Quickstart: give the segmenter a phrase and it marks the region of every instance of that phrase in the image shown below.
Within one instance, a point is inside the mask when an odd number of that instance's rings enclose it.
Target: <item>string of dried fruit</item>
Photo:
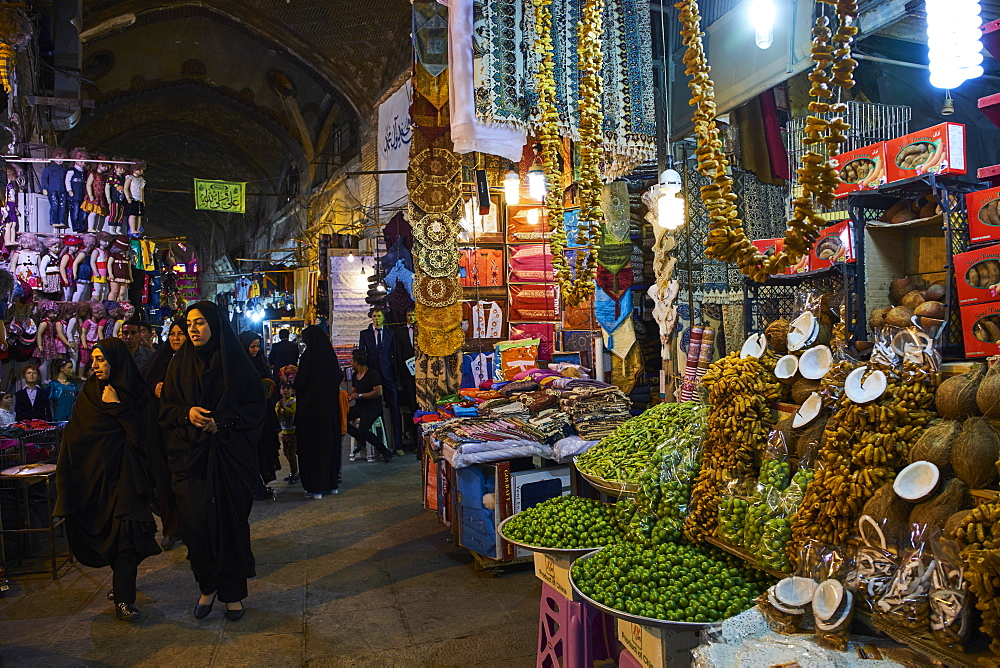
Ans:
[[[980,629],[992,639],[990,650],[1000,655],[1000,602],[997,598],[997,593],[1000,589],[1000,503],[984,503],[970,512],[965,522],[956,529],[956,537],[965,547],[962,552],[967,568],[965,573],[970,589],[976,598],[976,607],[980,610],[982,623]]]
[[[684,58],[694,107],[694,128],[697,141],[697,168],[713,182],[702,188],[701,195],[710,217],[710,233],[705,241],[707,257],[739,265],[741,272],[757,281],[764,281],[769,275],[782,273],[801,259],[815,244],[819,230],[827,224],[815,210],[816,205],[833,206],[834,189],[841,179],[828,157],[839,152],[849,125],[839,114],[846,112],[846,105],[827,101],[834,96],[833,87],[848,89],[854,86],[853,72],[858,62],[851,57],[851,44],[858,29],[852,25],[858,11],[858,5],[851,0],[820,0],[836,7],[838,26],[836,34],[831,33],[829,19],[824,16],[818,18],[814,30],[812,56],[815,66],[809,77],[812,83],[810,94],[818,98],[808,106],[814,114],[837,114],[831,120],[809,115],[805,131],[807,145],[824,144],[824,154],[811,149],[802,157],[802,165],[797,171],[803,194],[793,199],[793,217],[788,221],[783,250],[770,256],[762,255],[747,237],[735,206],[736,196],[732,191],[732,179],[728,175],[729,163],[722,151],[715,120],[714,83],[708,78],[709,68],[702,41],[701,19],[696,0],[681,0],[674,5],[679,11],[683,42],[687,49]]]
[[[908,361],[900,374],[893,374],[886,391],[880,399],[864,405],[855,404],[845,394],[837,401],[835,413],[827,423],[820,455],[823,464],[808,487],[802,504],[792,524],[792,540],[786,549],[790,558],[796,560],[800,547],[811,538],[835,545],[845,545],[861,514],[865,502],[872,497],[878,488],[895,478],[895,468],[905,460],[911,447],[936,414],[933,410],[935,389],[939,379],[938,374]]]
[[[755,453],[765,445],[773,422],[769,404],[780,395],[780,384],[773,375],[774,355],[767,355],[761,360],[751,357],[740,359],[738,353],[733,353],[710,366],[702,382],[709,391],[709,413],[702,465],[691,494],[691,510],[685,522],[685,533],[690,540],[697,542],[717,533],[720,492],[726,481],[751,475]]]

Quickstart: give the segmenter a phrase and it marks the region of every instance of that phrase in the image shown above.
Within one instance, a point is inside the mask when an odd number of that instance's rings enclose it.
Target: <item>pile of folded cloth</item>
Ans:
[[[518,457],[538,456],[551,459],[555,456],[552,448],[544,442],[547,438],[544,432],[520,419],[506,417],[490,419],[481,418],[456,418],[425,426],[424,435],[433,450],[458,469],[474,464],[505,460]]]
[[[616,387],[601,383],[601,386],[593,385],[579,385],[563,393],[560,399],[560,406],[563,412],[568,414],[578,435],[587,440],[598,440],[614,432],[616,428],[630,417],[631,403],[626,395]]]

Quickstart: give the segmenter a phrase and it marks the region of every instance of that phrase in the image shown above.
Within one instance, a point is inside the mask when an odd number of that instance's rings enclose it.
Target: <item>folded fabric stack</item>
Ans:
[[[617,427],[628,419],[631,404],[627,396],[615,387],[605,385],[601,387],[587,384],[578,386],[564,393],[560,401],[560,408],[570,416],[573,425],[579,435],[587,440],[597,440],[612,433]]]
[[[551,408],[537,413],[529,420],[529,424],[540,432],[545,435],[545,443],[552,444],[568,435],[572,433],[571,417],[557,408]]]

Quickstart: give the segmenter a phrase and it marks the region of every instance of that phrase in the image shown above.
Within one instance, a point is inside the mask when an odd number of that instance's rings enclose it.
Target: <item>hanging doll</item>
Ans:
[[[119,301],[126,299],[128,295],[129,286],[132,280],[131,261],[131,247],[127,239],[122,235],[114,239],[108,251],[109,257],[110,290],[108,296],[110,300]]]
[[[76,283],[74,269],[74,262],[77,254],[82,246],[83,242],[81,238],[76,236],[68,235],[63,238],[64,247],[59,258],[59,272],[61,284],[63,301],[71,301],[76,288]]]
[[[92,271],[93,299],[101,302],[107,297],[109,289],[109,257],[108,250],[113,239],[112,235],[103,231],[97,234],[97,244],[93,250],[90,257]]]
[[[129,238],[140,238],[145,231],[142,225],[142,218],[144,214],[144,190],[146,183],[144,176],[145,164],[140,162],[134,166],[125,178],[124,187],[124,193],[128,203]]]
[[[71,300],[77,302],[89,300],[93,285],[92,281],[93,275],[91,257],[97,242],[97,236],[93,234],[85,234],[82,238],[82,245],[75,254],[72,266],[72,274],[75,278],[76,287]]]
[[[89,158],[88,152],[82,148],[74,148],[70,155],[74,161],[73,166],[67,170],[65,181],[65,187],[68,197],[67,203],[69,220],[74,232],[81,233],[86,232],[86,223],[87,211],[82,208],[86,194],[87,173],[85,168],[86,162]]]
[[[9,266],[16,279],[23,281],[30,288],[40,288],[42,283],[40,269],[41,254],[43,247],[41,240],[34,234],[24,232],[18,235],[18,247],[11,256]]]
[[[121,304],[112,300],[104,301],[104,307],[107,314],[103,332],[103,338],[118,338],[120,333],[121,325],[125,322],[124,310]]]
[[[64,163],[69,156],[66,150],[61,148],[57,148],[52,151],[51,160],[42,173],[41,183],[42,193],[48,198],[50,226],[57,232],[67,227],[68,199],[66,184],[67,169]]]
[[[122,225],[127,215],[128,201],[125,195],[125,182],[127,170],[127,165],[123,164],[124,158],[116,156],[111,159],[115,161],[105,185],[105,193],[109,208],[108,223],[108,231],[114,235],[122,235]]]
[[[77,317],[82,321],[80,337],[80,362],[81,368],[91,362],[91,352],[98,341],[104,337],[104,332],[107,322],[103,303],[99,301],[94,301],[89,304],[82,304]]]
[[[17,245],[17,238],[19,226],[18,198],[20,174],[19,168],[12,164],[8,164],[6,168],[7,184],[5,190],[5,201],[2,212],[3,236],[4,249],[11,249]]]
[[[50,361],[64,356],[67,352],[64,343],[66,337],[60,336],[62,328],[59,319],[60,309],[54,302],[46,300],[39,303],[38,312],[40,316],[37,331],[37,337],[40,347],[39,356],[41,360],[41,367],[43,383],[48,381],[47,374]]]
[[[44,239],[44,245],[47,251],[41,256],[40,271],[42,283],[40,291],[57,299],[61,296],[62,283],[60,268],[60,258],[63,248],[62,238],[54,236]]]
[[[73,361],[75,367],[79,368],[81,320],[79,316],[80,309],[76,303],[68,303],[63,305],[60,320],[58,324],[61,328],[61,339],[67,350],[68,355]]]
[[[100,230],[103,226],[105,217],[109,214],[106,189],[109,165],[103,161],[108,159],[107,156],[98,154],[95,158],[103,162],[90,163],[86,184],[86,195],[81,208],[88,213],[87,232],[93,233]]]

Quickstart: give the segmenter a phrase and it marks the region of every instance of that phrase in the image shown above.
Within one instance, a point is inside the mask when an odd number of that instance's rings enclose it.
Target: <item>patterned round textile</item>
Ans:
[[[451,180],[443,183],[432,182],[419,179],[410,190],[409,195],[414,204],[427,213],[449,213],[459,206],[461,198],[461,179],[457,173]]]
[[[444,307],[432,307],[421,304],[417,304],[415,308],[415,317],[421,329],[433,329],[441,331],[449,331],[461,325],[463,313],[461,301]]]
[[[464,333],[460,327],[447,331],[418,327],[417,334],[418,345],[423,353],[435,357],[443,357],[454,353],[460,350],[465,340]]]
[[[417,179],[424,182],[435,183],[449,183],[461,169],[461,161],[458,155],[451,150],[439,148],[427,148],[410,158],[410,168]]]
[[[457,219],[449,213],[427,214],[417,220],[412,226],[413,238],[425,247],[433,247],[456,243],[460,229],[460,225]]]
[[[415,252],[419,269],[423,273],[433,277],[440,277],[457,276],[461,254],[453,241],[450,245],[435,247],[429,247],[415,244]]]
[[[433,307],[445,307],[455,303],[462,298],[462,289],[457,277],[432,277],[422,273],[416,273],[413,286],[414,298],[417,303]]]

